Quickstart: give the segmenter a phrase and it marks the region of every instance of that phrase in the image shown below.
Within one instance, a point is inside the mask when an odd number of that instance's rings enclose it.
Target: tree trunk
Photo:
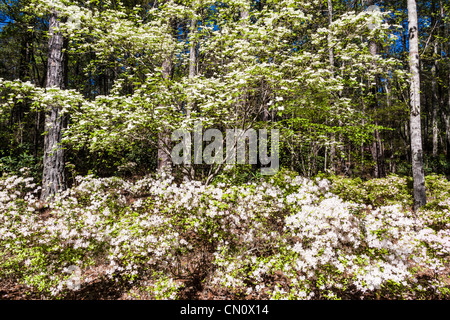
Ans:
[[[407,0],[408,10],[409,49],[409,60],[411,77],[410,86],[410,105],[411,103],[410,118],[411,150],[413,180],[414,210],[416,210],[426,204],[426,199],[425,184],[423,162],[423,155],[421,129],[420,108],[420,77],[419,70],[418,25],[416,1],[414,0]]]
[[[29,69],[30,41],[30,37],[28,33],[26,33],[23,37],[21,45],[20,53],[19,68],[19,76],[18,78],[23,81],[26,81],[30,79]]]
[[[444,147],[444,151],[446,152],[446,158],[447,162],[450,162],[450,118],[448,115],[449,111],[442,111],[442,118],[444,123],[445,129],[445,135],[443,143]],[[449,97],[448,106],[448,110],[450,110],[450,99]],[[449,82],[450,84],[450,80],[449,78]]]
[[[438,123],[438,113],[439,103],[437,91],[437,79],[436,81],[437,73],[437,67],[438,61],[437,63],[438,46],[436,41],[434,48],[434,61],[432,67],[432,125],[432,153],[433,157],[437,157],[438,151],[438,136],[439,132]]]
[[[196,73],[196,44],[195,37],[197,21],[193,18],[191,21],[190,31],[189,42],[190,51],[189,54],[189,78],[191,78],[195,77]]]
[[[332,133],[331,136],[330,158],[330,166],[332,173],[336,173],[336,148],[335,144],[336,140],[336,136],[335,133]],[[328,38],[329,52],[329,60],[331,72],[334,73],[334,54],[333,49],[331,45],[331,37],[329,34]],[[331,25],[333,21],[333,11],[332,0],[328,0],[328,21],[329,25]]]
[[[196,49],[197,43],[195,39],[195,35],[197,31],[197,20],[194,18],[192,18],[190,27],[189,40],[189,49],[190,47],[189,56],[189,79],[193,79],[196,75],[197,71],[197,60]],[[185,165],[186,170],[185,175],[185,179],[194,178],[195,176],[195,170],[194,166],[189,163]],[[191,99],[187,99],[189,100],[187,104],[186,114],[187,118],[191,118],[191,112],[194,107],[194,103]],[[189,140],[187,143],[191,143]]]
[[[165,128],[158,133],[158,171],[171,172],[171,160],[170,151],[171,139],[169,129]],[[172,56],[170,55],[164,59],[162,66],[162,75],[165,80],[169,80],[172,75],[173,67]]]
[[[43,174],[41,200],[45,201],[50,197],[61,191],[65,190],[66,186],[64,171],[64,150],[61,146],[62,133],[65,126],[65,115],[61,113],[60,106],[56,104],[48,107],[45,117],[45,125],[44,129],[46,133],[44,140]],[[63,51],[65,43],[63,36],[59,33],[53,30],[59,27],[58,13],[53,10],[49,22],[49,31],[47,77],[46,87],[49,88],[53,87],[65,89],[66,56]]]
[[[248,23],[249,15],[249,12],[245,9],[241,9],[240,14],[240,18],[241,24],[244,28]],[[243,106],[245,106],[247,102],[248,96],[247,90],[245,89],[244,88],[244,92],[241,97],[242,102]],[[268,116],[269,112],[267,104],[264,104],[263,107],[263,113],[262,115],[263,119],[267,119],[266,116],[267,114]],[[244,36],[244,34],[241,35]]]
[[[386,174],[385,169],[385,163],[384,150],[379,130],[376,129],[374,132],[373,137],[374,140],[370,149],[372,154],[373,160],[375,162],[374,175],[375,178],[380,178],[385,177]],[[375,124],[378,125],[378,123]]]
[[[446,131],[446,137],[447,153],[446,157],[448,162],[450,162],[450,71],[447,73],[448,81],[448,87],[447,85],[448,93],[447,110],[445,119]],[[450,43],[449,39],[450,33],[450,23],[446,23],[445,30],[445,36],[444,38],[447,43],[447,55],[446,53],[448,69],[449,71],[450,69],[450,57],[448,53],[450,52]],[[444,13],[442,1],[440,2],[441,12],[441,17],[443,20],[444,16]]]
[[[447,147],[447,161],[450,162],[450,71],[448,74],[448,101],[447,112],[446,127]],[[449,47],[448,50],[450,50],[450,44],[447,46]],[[449,69],[450,67],[450,62],[449,64]]]
[[[374,173],[374,178],[381,178],[385,176],[385,165],[384,152],[381,137],[378,129],[375,129],[373,135],[373,139],[372,147],[370,148],[374,162],[375,162]],[[377,98],[378,86],[378,78],[375,74],[375,84],[372,88],[373,95],[375,100],[372,106],[375,113],[378,106]],[[369,44],[369,50],[374,59],[373,65],[376,65],[375,59],[377,54],[377,43],[372,40]],[[368,0],[366,5],[370,6],[374,4],[374,0]],[[378,123],[375,124],[378,125]]]
[[[165,127],[163,130],[158,133],[158,171],[161,171],[170,172],[171,170],[170,145],[171,142],[170,137],[170,133]]]

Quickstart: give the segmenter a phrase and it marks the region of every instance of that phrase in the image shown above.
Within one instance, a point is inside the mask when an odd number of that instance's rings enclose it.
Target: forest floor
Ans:
[[[154,297],[149,293],[140,289],[140,285],[131,284],[125,281],[116,281],[98,277],[88,283],[83,284],[80,289],[69,293],[62,300],[154,300]],[[202,286],[197,277],[193,277],[190,279],[184,279],[185,286],[178,292],[178,300],[235,300],[236,296],[224,290],[220,291],[206,286]],[[0,300],[43,300],[39,293],[30,293],[28,287],[1,278],[0,283]],[[431,279],[435,276],[432,270],[424,270],[418,275],[418,279]],[[368,300],[381,300],[389,299],[389,297],[383,297],[373,293],[370,293],[364,298]],[[346,300],[359,300],[360,296],[347,295]],[[255,299],[251,296],[241,297],[245,300],[250,300]],[[450,267],[448,267],[444,274],[450,275]],[[450,278],[447,278],[445,282],[450,286]],[[284,282],[281,278],[279,282]]]
[[[124,282],[119,283],[114,281],[108,280],[97,279],[86,285],[84,285],[78,290],[68,294],[64,299],[69,300],[154,300],[151,295],[128,283]],[[178,300],[229,300],[234,298],[231,294],[227,296],[226,292],[219,293],[207,288],[198,288],[192,280],[188,280],[185,287],[180,291]],[[42,300],[41,296],[37,293],[30,293],[26,286],[14,283],[10,281],[2,279],[0,282],[0,300]]]

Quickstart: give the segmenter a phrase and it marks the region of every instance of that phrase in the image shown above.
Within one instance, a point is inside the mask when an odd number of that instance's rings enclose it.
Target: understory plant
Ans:
[[[66,298],[75,291],[85,290],[96,279],[125,282],[139,289],[152,299],[175,299],[184,297],[188,286],[194,286],[198,292],[206,290],[217,297],[227,296],[236,299],[440,299],[449,298],[449,274],[450,229],[448,222],[448,189],[437,191],[440,184],[449,185],[443,177],[429,179],[436,187],[430,188],[436,204],[413,213],[408,207],[407,182],[401,177],[392,177],[364,183],[365,189],[356,194],[337,177],[308,179],[283,171],[275,176],[237,185],[225,182],[206,185],[199,181],[176,182],[173,177],[163,174],[145,177],[133,182],[116,177],[100,178],[77,176],[75,185],[45,204],[38,200],[39,188],[31,178],[5,175],[0,179],[0,277],[27,287],[30,292],[46,299]],[[386,190],[398,190],[394,195]]]

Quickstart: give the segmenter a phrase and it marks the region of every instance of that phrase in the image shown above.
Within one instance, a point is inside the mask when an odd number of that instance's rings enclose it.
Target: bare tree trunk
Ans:
[[[330,158],[330,163],[331,171],[336,174],[336,148],[335,144],[336,138],[335,133],[332,133],[331,137]],[[334,71],[334,54],[333,49],[331,45],[331,37],[329,34],[328,38],[329,52],[329,58],[330,68],[333,73]],[[328,0],[328,21],[329,25],[331,25],[333,21],[333,11],[332,0]]]
[[[189,37],[189,79],[193,79],[196,75],[197,60],[196,51],[197,41],[196,43],[195,37],[197,26],[197,21],[194,17],[191,21]],[[184,165],[187,171],[185,173],[185,179],[194,178],[195,176],[195,171],[194,167],[189,163]],[[191,112],[194,107],[194,102],[189,99],[187,105],[186,114],[187,118],[191,118]],[[191,143],[189,140],[187,143]]]
[[[189,78],[191,78],[195,77],[196,73],[196,43],[195,36],[197,25],[197,21],[194,17],[191,21],[190,29],[189,42],[190,51],[189,54]]]
[[[56,104],[50,106],[46,111],[44,129],[46,133],[44,140],[43,174],[41,200],[45,201],[50,197],[61,191],[65,190],[66,184],[64,170],[64,150],[61,146],[62,133],[65,126],[65,115],[61,113],[60,106]],[[66,57],[63,51],[65,42],[63,37],[60,33],[55,32],[55,28],[59,28],[58,13],[53,10],[49,22],[49,30],[47,78],[46,88],[55,87],[65,89]]]
[[[444,121],[445,121],[446,135],[447,155],[446,156],[448,162],[450,162],[450,70],[447,74],[448,78],[448,87],[447,85],[448,93],[447,109],[445,113],[444,111],[445,116]],[[447,23],[445,27],[445,38],[447,42],[447,55],[446,53],[448,69],[449,71],[450,69],[450,58],[448,53],[450,52],[450,43],[449,39],[450,33],[450,23]],[[444,8],[442,2],[443,1],[440,1],[441,13],[441,17],[443,20],[444,16]]]
[[[448,74],[448,104],[447,108],[446,127],[447,147],[447,159],[450,163],[450,71]],[[450,50],[450,43],[449,41],[448,50]],[[450,62],[449,64],[449,69],[450,67]],[[447,34],[448,36],[448,31]],[[446,51],[449,52],[450,52],[450,51]]]
[[[248,24],[249,14],[249,12],[245,9],[241,9],[240,14],[241,25],[244,27]],[[264,104],[263,107],[262,113],[263,121],[267,121],[269,113],[269,110],[267,104]],[[245,106],[248,98],[247,89],[243,89],[245,90],[243,96],[242,94],[243,105]]]
[[[433,157],[437,157],[438,151],[438,136],[439,132],[438,123],[438,113],[439,103],[437,91],[437,83],[436,79],[437,75],[437,67],[438,61],[437,63],[438,46],[436,41],[434,48],[435,59],[432,68],[432,153]]]
[[[170,151],[171,139],[169,129],[165,128],[158,133],[158,171],[171,172],[171,160]],[[169,80],[172,75],[173,67],[172,56],[170,55],[164,59],[162,66],[162,75],[165,80]]]
[[[29,67],[31,41],[30,37],[31,36],[27,33],[23,35],[23,36],[20,53],[19,68],[19,79],[23,81],[28,81],[31,77]]]
[[[439,129],[438,124],[438,114],[440,103],[438,96],[437,80],[438,74],[438,54],[439,44],[437,36],[440,34],[437,34],[434,39],[433,48],[434,49],[432,57],[434,61],[431,67],[431,73],[432,77],[431,82],[432,86],[431,91],[432,96],[431,103],[431,119],[432,141],[432,156],[434,160],[437,156],[439,147],[438,142]],[[436,26],[439,18],[437,18],[433,15],[431,18],[431,25]],[[436,1],[432,1],[431,4],[432,8],[439,9],[439,5],[437,5]],[[437,32],[442,29],[441,26]],[[440,35],[443,36],[443,34]]]
[[[448,114],[450,114],[450,97],[448,103],[447,111],[442,111],[442,117],[444,122],[445,130],[445,138],[443,143],[444,145],[444,150],[446,153],[446,157],[448,162],[450,162],[450,118]],[[449,78],[449,82],[450,84],[450,80]]]
[[[381,137],[378,129],[375,129],[373,136],[374,140],[373,139],[372,147],[370,148],[374,162],[375,162],[374,175],[375,178],[380,178],[385,176],[385,165],[384,152]],[[378,107],[377,97],[378,85],[378,78],[375,74],[375,85],[372,89],[375,101],[374,101],[373,106],[374,112]],[[377,53],[377,43],[372,40],[369,44],[369,49],[371,54],[375,60]],[[370,6],[374,4],[374,0],[368,0],[366,5]],[[376,65],[376,63],[374,60],[373,64]],[[375,124],[378,125],[378,123]]]
[[[411,106],[410,115],[411,152],[412,158],[413,185],[414,203],[414,210],[418,209],[422,206],[426,204],[425,179],[424,177],[423,156],[420,111],[420,77],[419,70],[418,25],[416,1],[414,0],[407,0],[408,10],[409,47],[409,59],[411,76],[410,87],[410,102]]]
[[[170,145],[171,142],[170,137],[170,133],[166,128],[158,133],[158,171],[161,171],[170,172],[171,170]]]
[[[379,130],[376,129],[374,132],[374,137],[373,135],[374,140],[370,149],[372,154],[373,160],[375,162],[374,175],[375,178],[380,178],[385,177],[385,165],[384,150]],[[378,125],[378,122],[374,124]]]

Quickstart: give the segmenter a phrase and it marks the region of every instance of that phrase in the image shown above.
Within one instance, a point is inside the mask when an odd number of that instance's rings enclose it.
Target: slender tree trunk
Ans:
[[[447,108],[446,127],[447,147],[447,161],[450,162],[450,71],[448,74],[448,104]],[[448,50],[450,50],[450,43],[448,47]],[[449,69],[450,67],[450,62],[449,64]],[[450,52],[450,51],[446,51],[449,52]]]
[[[449,163],[450,161],[450,116],[447,114],[450,114],[450,98],[449,98],[447,110],[446,111],[442,111],[442,118],[444,123],[445,129],[445,138],[443,142],[444,148],[445,153],[446,151],[446,158]],[[450,84],[450,80],[449,78],[449,82]]]
[[[189,79],[193,79],[196,75],[197,68],[197,60],[196,49],[197,43],[195,39],[195,35],[197,31],[197,19],[193,18],[190,25],[189,40]],[[185,179],[194,178],[195,176],[195,170],[193,165],[189,164],[185,164],[186,171],[185,175]],[[191,118],[191,112],[194,107],[194,102],[190,98],[187,104],[186,114],[187,118]],[[187,143],[191,143],[189,140]]]
[[[263,115],[262,116],[262,120],[265,122],[269,121],[269,118],[270,114],[267,102],[267,97],[270,91],[270,86],[266,85],[266,81],[263,79],[261,82],[261,86],[262,104],[262,111]]]
[[[249,15],[249,13],[246,9],[242,9],[240,12],[240,18],[241,24],[244,28],[248,23]],[[267,114],[268,116],[269,112],[267,104],[264,104],[263,109],[263,115],[262,113],[263,119],[267,119],[266,116]],[[248,95],[246,89],[244,89],[244,93],[242,96],[243,106],[244,104],[244,107],[247,102]]]
[[[331,136],[330,158],[330,167],[332,172],[336,174],[336,148],[335,144],[336,140],[336,136],[333,132]],[[333,49],[331,45],[331,35],[329,35],[328,38],[329,53],[329,57],[330,69],[333,74],[334,72],[334,54]],[[328,0],[328,20],[329,26],[332,24],[333,20],[333,11],[332,0]]]
[[[445,120],[446,138],[446,143],[447,147],[446,148],[447,152],[446,156],[447,160],[447,162],[450,162],[450,117],[448,114],[443,116],[445,116]],[[449,97],[448,106],[449,104],[448,109],[449,109],[448,113],[450,114],[450,99]],[[450,80],[449,78],[449,82],[450,84]],[[450,95],[450,92],[449,93]]]
[[[165,127],[158,133],[157,152],[157,170],[161,172],[165,172],[172,173],[171,148],[172,143],[171,138],[171,133],[169,128]],[[170,51],[163,57],[162,66],[162,76],[164,80],[168,81],[172,79],[174,67],[173,62],[173,58],[174,52]],[[169,23],[170,33],[172,37],[176,38],[178,30],[177,29],[177,20],[172,17]]]
[[[380,130],[375,130],[374,133],[374,137],[373,135],[374,140],[372,144],[371,151],[374,162],[375,162],[374,175],[375,178],[380,178],[385,177],[385,161],[383,144],[381,138],[379,131]],[[378,125],[378,122],[374,124]]]
[[[375,129],[373,136],[373,141],[371,149],[372,156],[375,163],[374,173],[374,177],[380,178],[385,176],[385,162],[382,142],[380,133],[378,129]],[[378,77],[379,76],[375,75],[375,85],[372,89],[374,97],[373,109],[375,113],[378,106],[377,98],[378,84]],[[375,60],[377,53],[377,43],[372,40],[369,44],[369,49],[371,54]],[[370,6],[374,4],[374,0],[368,0],[366,5]],[[373,65],[376,66],[376,62],[374,60]],[[378,123],[375,124],[378,125]]]
[[[438,60],[439,52],[438,54],[439,44],[438,39],[439,33],[442,28],[440,26],[436,31],[438,34],[434,36],[433,49],[432,63],[431,68],[431,93],[432,97],[431,102],[431,124],[432,146],[432,156],[434,160],[438,156],[438,147],[439,149],[438,140],[439,131],[438,124],[438,114],[440,102],[438,96],[437,78],[438,76]],[[435,26],[439,19],[432,15],[431,20],[431,25]],[[431,2],[431,8],[438,10],[439,6],[435,0]],[[443,34],[440,35],[443,36]]]
[[[62,134],[65,126],[66,119],[65,115],[61,113],[60,106],[56,104],[48,107],[45,116],[45,124],[44,129],[46,133],[44,140],[43,174],[41,200],[45,201],[50,197],[61,191],[65,190],[66,186],[64,171],[64,149],[61,145]],[[66,60],[67,58],[63,50],[65,43],[63,36],[59,33],[55,32],[55,28],[59,28],[58,13],[53,10],[49,22],[49,31],[47,77],[46,87],[50,88],[54,87],[64,89],[65,87]]]
[[[447,43],[447,52],[446,56],[447,60],[447,64],[449,72],[447,73],[448,83],[447,89],[448,91],[447,111],[443,114],[446,114],[445,118],[446,134],[446,138],[447,152],[446,157],[448,162],[450,162],[450,57],[448,53],[450,52],[450,23],[446,23],[445,30],[445,36],[444,38]],[[441,13],[441,17],[443,20],[444,16],[444,8],[442,2],[443,1],[440,1]]]
[[[420,83],[419,64],[418,29],[417,8],[415,0],[407,0],[408,10],[409,47],[409,59],[411,76],[410,85],[410,102],[411,106],[410,115],[411,152],[412,158],[413,183],[414,203],[414,211],[426,204],[426,199],[425,184],[423,162],[423,155],[421,129],[420,108]]]
[[[23,37],[21,45],[20,53],[19,68],[19,79],[23,81],[26,81],[30,79],[29,65],[30,55],[30,36],[27,32]]]
[[[34,127],[33,144],[34,145],[33,152],[33,156],[36,157],[38,156],[39,144],[40,133],[42,132],[40,129],[41,112],[40,111],[36,111],[35,114],[35,123]]]
[[[189,42],[190,51],[189,54],[189,78],[191,78],[195,77],[196,73],[196,45],[195,36],[196,30],[197,20],[193,18],[191,21],[190,31]]]
[[[165,127],[163,130],[158,133],[158,171],[172,172],[171,171],[171,167],[170,146],[171,141],[170,137],[170,133]]]
[[[432,67],[432,125],[432,153],[433,157],[437,157],[438,151],[438,137],[439,131],[438,124],[438,117],[439,101],[437,91],[437,62],[438,46],[436,41],[434,48],[434,61]]]
[[[158,171],[171,172],[171,163],[170,148],[171,142],[170,131],[166,128],[158,133]],[[173,67],[172,56],[170,55],[164,59],[162,66],[162,75],[164,79],[169,80],[172,75]]]
[[[370,149],[372,156],[373,161],[375,165],[373,169],[373,177],[377,178],[381,178],[380,167],[380,158],[378,142],[378,138],[379,134],[377,128],[373,133],[373,140],[372,145]],[[377,104],[377,90],[376,86],[368,88],[372,91],[373,96],[375,100],[371,107],[376,114]],[[369,46],[369,50],[372,56],[375,57],[377,53],[377,47],[375,41],[370,41]],[[378,125],[377,121],[374,125]],[[372,5],[369,2],[368,5]],[[369,81],[369,87],[370,85],[370,79]]]
[[[392,105],[391,86],[390,79],[386,79],[384,89],[385,89],[386,99],[386,105],[388,109],[389,110],[390,110]],[[390,158],[389,163],[389,172],[391,173],[395,173],[394,156],[394,154],[392,144],[393,146],[392,141],[390,141],[389,146],[389,150],[391,150]],[[385,157],[385,152],[384,155]]]

